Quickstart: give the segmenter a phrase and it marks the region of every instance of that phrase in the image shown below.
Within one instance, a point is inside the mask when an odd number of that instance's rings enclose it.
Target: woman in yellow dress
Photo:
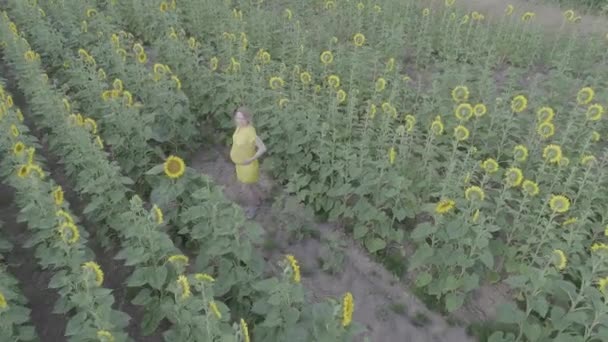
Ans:
[[[252,124],[252,116],[250,111],[244,107],[239,107],[234,114],[234,118],[236,129],[233,135],[233,142],[230,154],[231,159],[235,166],[237,179],[241,185],[247,207],[246,214],[249,219],[253,218],[262,199],[262,194],[258,186],[259,176],[259,164],[258,160],[267,150],[265,145],[261,139],[257,136],[256,131]]]

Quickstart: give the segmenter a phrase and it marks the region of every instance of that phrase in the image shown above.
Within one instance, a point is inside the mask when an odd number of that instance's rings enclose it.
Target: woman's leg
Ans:
[[[245,209],[246,215],[248,219],[252,219],[255,215],[258,207],[261,203],[261,198],[257,189],[257,183],[253,183],[249,184],[242,184],[243,199],[245,203]]]

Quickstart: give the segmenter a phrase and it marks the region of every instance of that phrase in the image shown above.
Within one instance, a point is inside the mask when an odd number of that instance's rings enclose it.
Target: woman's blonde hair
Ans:
[[[246,107],[243,106],[238,108],[237,109],[234,113],[235,117],[238,112],[242,113],[244,118],[250,123],[252,123],[252,114],[250,110]]]

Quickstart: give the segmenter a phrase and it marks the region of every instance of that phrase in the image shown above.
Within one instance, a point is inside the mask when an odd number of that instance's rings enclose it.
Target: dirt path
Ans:
[[[355,299],[355,308],[354,319],[367,327],[368,331],[357,339],[361,341],[367,336],[370,342],[394,342],[399,341],[418,342],[458,342],[473,341],[466,333],[464,328],[451,326],[440,316],[429,311],[415,296],[405,292],[397,278],[387,272],[383,266],[374,262],[355,244],[348,238],[340,234],[336,226],[329,223],[319,224],[311,222],[306,223],[311,231],[317,232],[319,238],[289,239],[284,217],[269,203],[261,207],[255,219],[265,229],[273,247],[268,256],[272,262],[279,259],[286,253],[294,254],[301,264],[303,276],[302,282],[314,301],[330,296],[340,298],[347,291],[352,292]],[[215,182],[223,186],[226,197],[239,203],[239,188],[235,181],[233,165],[225,159],[226,151],[206,149],[191,157],[189,162],[192,167],[203,172],[213,178]],[[332,275],[320,269],[319,260],[324,251],[326,239],[330,239],[332,235],[344,243],[344,261],[336,275]],[[261,185],[266,190],[270,189],[272,182],[262,175]],[[300,213],[306,212],[302,207]]]
[[[515,9],[512,15],[519,20],[522,14],[528,11],[536,13],[533,23],[550,30],[559,30],[573,27],[585,33],[597,33],[603,36],[608,33],[608,19],[604,16],[593,15],[587,14],[581,15],[581,22],[574,24],[563,25],[563,12],[564,10],[555,5],[549,4],[539,0],[507,0],[456,0],[456,4],[466,8],[471,11],[477,11],[485,15],[487,19],[491,20],[503,18],[508,4],[512,4]],[[443,5],[444,0],[423,0],[423,2],[435,5]]]

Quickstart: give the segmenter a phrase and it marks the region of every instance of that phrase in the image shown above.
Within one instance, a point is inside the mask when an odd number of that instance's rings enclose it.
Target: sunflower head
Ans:
[[[281,88],[284,86],[284,82],[283,79],[277,76],[273,76],[275,77],[271,77],[269,81],[269,87],[274,90]]]
[[[330,75],[329,77],[328,75],[327,81],[330,86],[335,89],[339,88],[340,84],[340,80],[339,76],[335,75]]]
[[[428,8],[424,8],[422,11],[422,15],[425,17],[430,15],[430,9]]]
[[[64,198],[64,193],[61,186],[57,186],[54,190],[53,192],[53,196],[55,204],[55,205],[60,206],[63,204]]]
[[[470,201],[475,202],[479,202],[483,201],[485,197],[485,193],[481,187],[477,186],[469,186],[465,191],[465,198]]]
[[[15,138],[17,138],[20,134],[20,132],[16,125],[12,124],[10,127],[11,135]]]
[[[586,105],[590,103],[593,99],[595,94],[594,90],[590,87],[584,87],[578,91],[576,98],[578,104],[581,105]]]
[[[490,174],[497,172],[499,168],[499,165],[495,159],[489,158],[483,161],[481,166],[484,171]]]
[[[381,92],[385,89],[386,85],[386,80],[383,78],[379,78],[376,80],[375,87],[375,91],[377,92]]]
[[[505,181],[508,187],[515,187],[520,186],[523,180],[523,173],[521,169],[515,167],[511,167],[506,171],[505,176]]]
[[[289,254],[285,256],[285,261],[286,261],[290,271],[291,277],[292,278],[294,283],[300,283],[301,279],[300,268],[298,263],[294,256],[290,254]]]
[[[540,123],[550,122],[554,117],[555,113],[553,109],[549,107],[544,106],[546,107],[541,107],[537,112],[537,121]]]
[[[365,41],[365,37],[362,33],[358,33],[353,36],[353,42],[355,46],[360,47],[364,45]]]
[[[282,98],[278,100],[278,104],[279,108],[283,109],[288,105],[289,101],[290,100],[286,98]]]
[[[211,283],[215,282],[215,279],[211,276],[205,273],[198,273],[194,275],[194,277],[197,281]]]
[[[310,73],[305,71],[305,72],[300,73],[300,81],[303,83],[301,84],[307,85],[311,83],[312,81],[312,77]]]
[[[482,103],[478,103],[480,104],[476,104],[473,108],[473,112],[475,116],[479,118],[480,117],[484,116],[487,112],[487,107]]]
[[[209,304],[209,310],[217,319],[221,319],[222,317],[222,315],[215,301],[211,301]]]
[[[243,342],[250,342],[250,339],[249,332],[247,324],[244,319],[243,320],[241,317],[239,327],[240,325],[240,331],[243,337]]]
[[[522,95],[518,95],[513,98],[513,99],[511,103],[511,107],[512,111],[516,113],[520,113],[524,111],[527,107],[528,101],[526,97]]]
[[[101,286],[103,282],[104,278],[104,274],[100,266],[96,263],[92,261],[90,261],[83,264],[82,267],[84,274],[85,278],[88,279],[92,278],[97,286]]]
[[[453,88],[451,92],[451,96],[454,102],[458,103],[465,102],[468,100],[469,95],[469,91],[467,87],[461,85],[454,88]]]
[[[586,155],[582,157],[580,163],[585,167],[590,167],[594,165],[597,161],[597,159],[592,155]]]
[[[411,132],[414,128],[416,123],[416,118],[412,115],[409,114],[405,116],[405,121],[406,123],[405,128],[407,132]]]
[[[390,164],[394,164],[396,157],[397,154],[396,151],[394,147],[391,147],[389,150],[388,157],[389,155],[389,162]]]
[[[8,307],[8,303],[6,299],[6,298],[2,292],[0,292],[0,310],[6,309]]]
[[[543,158],[547,161],[551,163],[559,163],[562,158],[562,151],[560,145],[551,144],[546,146],[543,150]]]
[[[109,331],[105,330],[98,330],[97,333],[97,337],[100,342],[115,342],[115,338],[114,337]]]
[[[526,12],[522,15],[521,20],[524,21],[528,21],[534,18],[537,15],[533,12]]]
[[[337,101],[339,104],[345,102],[347,95],[345,91],[341,89],[337,91],[336,95]]]
[[[538,195],[539,191],[539,187],[537,183],[531,180],[524,180],[522,184],[522,190],[526,195],[531,197],[534,196]]]
[[[552,195],[549,201],[549,205],[551,209],[554,213],[564,213],[568,211],[570,207],[570,200],[566,197],[562,195]]]
[[[30,172],[30,167],[27,165],[23,165],[18,168],[17,174],[19,178],[24,178],[28,176]]]
[[[605,296],[608,296],[608,277],[605,277],[598,280],[598,288],[601,293]]]
[[[435,208],[435,212],[438,214],[442,215],[447,213],[454,209],[456,204],[454,200],[448,199],[444,199],[437,203],[437,204]]]
[[[555,128],[552,122],[548,121],[540,123],[537,127],[537,132],[543,139],[547,139],[553,136],[555,132]]]
[[[162,211],[157,205],[153,205],[152,211],[152,215],[154,222],[158,225],[160,225],[164,223],[164,217]]]
[[[180,292],[180,299],[186,299],[190,297],[191,293],[190,284],[187,277],[183,275],[180,275],[176,281],[178,288]]]
[[[217,57],[213,57],[210,59],[209,66],[212,71],[216,71],[218,69],[219,61]]]
[[[470,134],[468,129],[465,126],[459,125],[454,129],[454,136],[457,141],[463,141],[467,140]]]
[[[13,145],[13,153],[16,155],[21,155],[25,149],[25,145],[20,141],[19,141]]]
[[[145,64],[147,61],[148,60],[147,55],[146,53],[142,51],[143,52],[138,53],[137,56],[137,61],[141,64]]]
[[[594,104],[590,106],[589,106],[587,110],[586,115],[587,120],[592,121],[598,121],[602,118],[604,109],[602,105],[598,104]]]
[[[440,117],[436,117],[431,124],[431,126],[430,128],[432,133],[437,136],[442,134],[444,130],[444,126],[442,122]]]
[[[354,310],[354,300],[353,295],[349,292],[347,292],[344,296],[342,302],[342,327],[346,327],[350,325],[352,321],[352,317]]]
[[[461,103],[456,107],[455,112],[455,116],[461,121],[466,121],[470,119],[472,117],[473,113],[473,108],[470,104],[466,103]]]
[[[599,132],[595,131],[593,131],[591,137],[592,142],[599,142],[601,138],[601,136]]]
[[[562,270],[566,268],[567,264],[567,258],[565,254],[562,250],[557,249],[553,251],[552,256],[552,260],[555,266],[558,270]]]
[[[321,63],[325,65],[328,65],[332,63],[334,58],[333,55],[334,54],[330,51],[326,50],[321,53],[320,58]]]
[[[76,225],[71,221],[65,221],[59,226],[58,231],[60,237],[66,244],[70,245],[75,244],[79,240],[80,236],[79,231]]]
[[[185,172],[185,165],[184,160],[180,158],[172,155],[165,161],[164,166],[164,171],[167,176],[172,179],[177,179],[181,177]]]

